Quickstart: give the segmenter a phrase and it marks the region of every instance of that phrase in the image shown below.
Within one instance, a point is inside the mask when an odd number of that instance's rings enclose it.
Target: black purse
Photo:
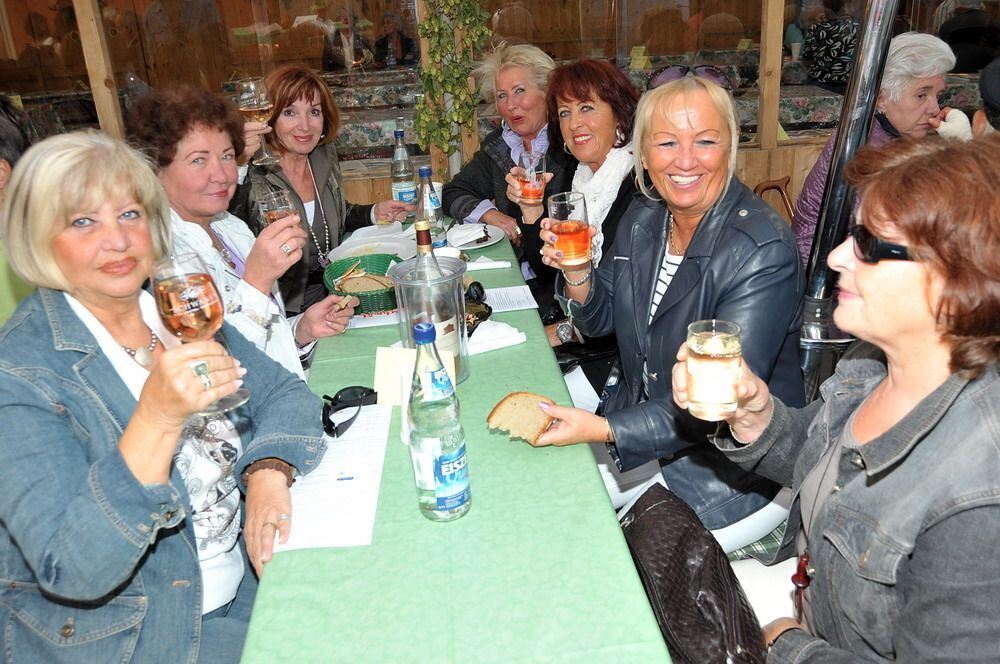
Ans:
[[[763,664],[766,656],[761,629],[723,550],[687,504],[661,485],[657,484],[647,490],[622,519],[622,526],[629,548],[674,664],[703,664],[708,663]]]

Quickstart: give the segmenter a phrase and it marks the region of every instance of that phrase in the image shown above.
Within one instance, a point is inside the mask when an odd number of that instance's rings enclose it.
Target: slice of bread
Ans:
[[[532,444],[548,429],[554,419],[543,411],[539,406],[540,403],[555,403],[550,399],[540,395],[528,392],[512,392],[504,397],[494,407],[487,418],[487,423],[490,429],[496,429],[507,433],[512,438],[518,438]]]

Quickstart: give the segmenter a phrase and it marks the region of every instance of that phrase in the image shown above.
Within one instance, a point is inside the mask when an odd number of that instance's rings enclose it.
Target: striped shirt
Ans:
[[[648,324],[651,322],[667,289],[683,260],[683,255],[674,255],[669,252],[669,243],[665,252],[654,287],[654,291],[649,315]],[[648,399],[649,376],[647,362],[643,362],[643,384],[645,395]]]

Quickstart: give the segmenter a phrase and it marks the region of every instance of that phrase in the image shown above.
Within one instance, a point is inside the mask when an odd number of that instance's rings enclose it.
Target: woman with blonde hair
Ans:
[[[226,323],[215,340],[182,343],[162,324],[154,298],[143,289],[155,262],[171,253],[170,215],[166,196],[147,159],[121,142],[94,131],[53,136],[30,148],[17,166],[4,204],[2,226],[14,271],[38,289],[22,303],[0,332],[0,462],[0,562],[4,599],[0,604],[0,648],[24,661],[51,662],[235,662],[239,659],[257,581],[271,555],[276,536],[287,539],[293,521],[289,489],[294,476],[313,469],[324,453],[319,401],[300,380],[266,357]],[[207,407],[246,384],[251,400],[230,415],[200,415]]]

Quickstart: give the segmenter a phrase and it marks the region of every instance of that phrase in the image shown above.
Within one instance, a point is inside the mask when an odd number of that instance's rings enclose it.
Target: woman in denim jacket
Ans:
[[[254,575],[271,556],[275,536],[287,538],[291,523],[290,485],[294,474],[310,471],[323,455],[319,403],[302,381],[262,354],[228,325],[221,332],[232,355],[216,340],[180,344],[159,321],[152,297],[141,289],[153,266],[170,248],[169,211],[161,185],[143,157],[120,142],[94,131],[50,137],[29,150],[15,172],[2,214],[11,267],[39,290],[24,301],[0,332],[0,465],[5,471],[0,493],[0,641],[6,662],[235,662],[239,657],[256,586]],[[197,413],[244,382],[251,392],[250,402],[225,416],[200,417]]]
[[[780,618],[765,627],[770,662],[922,661],[1000,662],[1000,448],[997,441],[1000,428],[1000,262],[1000,192],[1000,138],[960,143],[935,138],[901,139],[883,148],[863,150],[847,167],[847,178],[860,191],[860,220],[851,237],[831,253],[829,262],[840,274],[841,293],[835,315],[837,326],[884,350],[886,363],[868,359],[844,359],[821,389],[821,398],[803,409],[788,408],[748,369],[740,386],[740,408],[729,421],[730,435],[715,440],[720,450],[745,467],[793,488],[795,495],[785,542],[801,556],[795,577],[797,618]],[[687,405],[685,371],[679,362],[673,372],[674,397],[681,408]]]

